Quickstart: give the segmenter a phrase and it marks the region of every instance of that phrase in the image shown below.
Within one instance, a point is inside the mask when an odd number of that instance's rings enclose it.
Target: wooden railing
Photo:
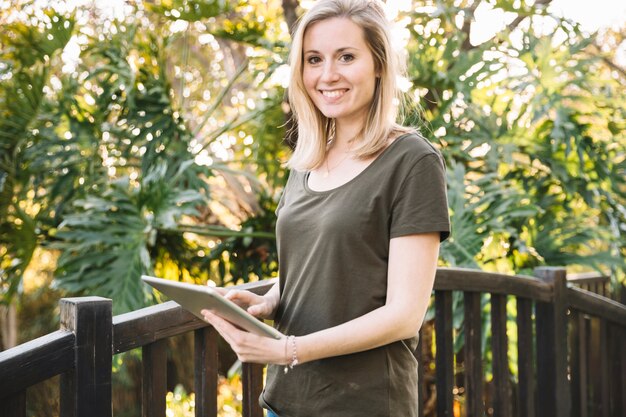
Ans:
[[[499,417],[622,417],[626,412],[626,349],[626,306],[617,302],[567,283],[565,270],[560,268],[538,268],[534,277],[504,275],[464,269],[439,268],[435,283],[436,416],[454,416],[455,407],[463,409],[462,415],[469,417],[492,415]],[[171,302],[112,317],[110,300],[97,297],[61,299],[61,330],[0,353],[0,416],[26,416],[26,389],[39,382],[60,374],[60,416],[111,416],[111,363],[114,355],[140,347],[142,351],[142,416],[165,417],[166,379],[166,341],[169,337],[194,331],[195,404],[196,416],[217,416],[218,336],[213,329]],[[263,369],[260,365],[243,365],[243,416],[261,417],[263,413],[257,402],[262,387]],[[517,311],[517,377],[512,377],[507,328],[507,305],[514,300]],[[487,382],[484,374],[482,344],[487,298],[491,310],[488,320],[491,336],[491,379]],[[464,346],[458,353],[454,351],[453,303],[462,298]],[[427,384],[422,360],[424,337],[415,355],[420,363],[420,416],[424,415]],[[273,282],[264,281],[242,286],[262,294]]]
[[[624,294],[619,294],[615,291],[610,291],[610,278],[609,276],[593,272],[586,273],[568,274],[567,278],[567,282],[585,290],[600,295],[619,301],[617,297]]]

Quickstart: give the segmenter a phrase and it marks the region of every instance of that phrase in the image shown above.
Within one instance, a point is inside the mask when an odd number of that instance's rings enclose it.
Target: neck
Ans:
[[[343,123],[336,121],[335,130],[335,137],[333,141],[333,147],[340,149],[346,149],[351,147],[351,141],[360,139],[358,138],[363,128],[363,123],[353,123],[349,124]]]

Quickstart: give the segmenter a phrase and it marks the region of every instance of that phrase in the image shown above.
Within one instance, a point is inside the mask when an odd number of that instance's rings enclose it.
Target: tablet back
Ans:
[[[144,275],[140,278],[145,282],[173,300],[200,319],[204,319],[201,313],[202,309],[208,309],[212,310],[217,314],[241,328],[252,333],[267,337],[271,337],[277,339],[284,337],[279,331],[257,319],[238,306],[215,291],[211,287],[173,281]]]

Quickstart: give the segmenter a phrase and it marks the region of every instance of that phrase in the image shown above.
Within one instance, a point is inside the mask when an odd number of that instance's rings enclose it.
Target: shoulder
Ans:
[[[411,132],[402,134],[394,139],[389,146],[394,160],[399,163],[413,167],[417,165],[430,164],[438,162],[443,164],[443,159],[440,151],[427,139],[417,132]]]

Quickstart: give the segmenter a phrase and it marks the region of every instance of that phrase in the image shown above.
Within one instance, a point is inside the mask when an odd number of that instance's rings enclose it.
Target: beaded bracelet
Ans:
[[[298,362],[297,354],[295,336],[291,335],[287,337],[286,342],[286,351],[288,351],[289,342],[291,341],[292,351],[292,359],[291,363],[290,363],[284,367],[284,372],[285,374],[291,369],[298,365],[299,361]]]

